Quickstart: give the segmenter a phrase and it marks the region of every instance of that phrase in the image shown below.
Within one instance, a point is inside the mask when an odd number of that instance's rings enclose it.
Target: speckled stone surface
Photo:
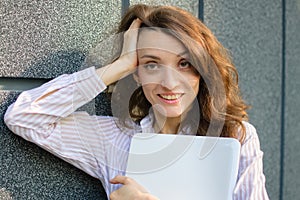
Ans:
[[[198,16],[198,9],[199,1],[197,0],[181,1],[183,0],[130,0],[130,5],[135,5],[133,4],[141,3],[151,5],[169,5],[176,6],[189,11],[195,15],[196,16]]]
[[[9,0],[1,0],[0,3],[0,69],[0,77],[23,77],[46,78],[52,78],[64,73],[69,73],[79,70],[85,56],[91,48],[111,34],[119,21],[121,13],[121,1],[117,0],[110,1],[104,0],[95,0],[87,1],[81,0],[59,1],[31,0],[33,1]]]
[[[300,75],[300,6],[300,0],[292,0],[290,1],[286,1],[286,73],[286,106],[285,119],[286,123],[285,130],[285,140],[284,175],[285,173],[284,180],[283,199],[290,200],[299,199],[300,195],[300,144],[300,137],[299,133],[300,129],[300,95],[299,91],[300,87],[300,83],[299,79]]]
[[[0,188],[0,200],[12,200],[11,194],[5,189],[7,188]]]
[[[281,45],[282,41],[281,18],[281,1],[263,0],[246,1],[242,0],[208,0],[204,2],[204,21],[213,31],[222,44],[231,51],[236,66],[240,75],[240,84],[245,101],[253,107],[249,112],[250,117],[250,121],[257,129],[261,143],[261,147],[264,152],[264,170],[267,181],[267,189],[271,199],[278,199],[280,183],[280,126],[281,90]]]
[[[18,136],[14,135],[7,127],[3,125],[3,115],[7,107],[15,100],[19,93],[20,92],[6,92],[2,91],[0,94],[0,114],[1,118],[0,131],[0,144],[1,148],[0,155],[1,160],[0,171],[0,199],[2,200],[11,198],[15,200],[24,199],[88,199],[92,200],[97,199],[107,199],[103,188],[99,180],[95,179],[78,169],[59,159],[35,145],[26,141]]]

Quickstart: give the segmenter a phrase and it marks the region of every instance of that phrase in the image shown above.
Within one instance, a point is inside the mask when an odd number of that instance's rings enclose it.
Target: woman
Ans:
[[[116,59],[108,65],[98,69],[93,67],[68,75],[63,75],[35,89],[23,92],[18,98],[16,102],[9,107],[5,116],[5,122],[12,131],[26,139],[33,142],[93,176],[100,179],[110,199],[157,199],[132,179],[124,176],[131,137],[137,132],[153,132],[167,134],[186,134],[231,137],[238,139],[242,145],[238,176],[238,180],[233,195],[233,199],[268,199],[265,187],[265,179],[262,169],[262,158],[263,154],[260,149],[258,137],[254,127],[247,122],[246,106],[239,93],[237,72],[226,50],[217,40],[206,26],[191,14],[178,8],[163,6],[154,7],[143,5],[137,5],[130,8],[121,21],[118,32],[122,35],[122,47],[118,53]],[[90,101],[109,85],[117,82],[126,80],[126,84],[117,84],[112,97],[112,108],[114,117],[104,116],[91,116],[84,112],[77,112],[76,109]],[[124,99],[129,99],[129,105],[123,105]],[[137,88],[130,83],[138,84]]]

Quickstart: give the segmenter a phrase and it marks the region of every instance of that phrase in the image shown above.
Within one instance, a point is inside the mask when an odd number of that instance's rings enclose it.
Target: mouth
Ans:
[[[181,93],[177,93],[175,94],[158,94],[158,97],[165,102],[170,104],[179,102],[180,98],[185,94]]]

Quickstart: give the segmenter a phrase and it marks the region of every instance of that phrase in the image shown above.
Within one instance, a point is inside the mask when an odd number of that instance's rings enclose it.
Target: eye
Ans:
[[[148,63],[144,65],[143,65],[145,69],[150,70],[158,70],[159,69],[159,65],[156,63]]]
[[[192,67],[191,63],[186,60],[181,60],[179,64],[179,68],[182,69],[188,69]]]

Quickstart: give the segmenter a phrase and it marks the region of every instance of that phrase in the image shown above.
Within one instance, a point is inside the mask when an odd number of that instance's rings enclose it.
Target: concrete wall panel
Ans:
[[[169,5],[176,6],[189,11],[195,15],[196,16],[198,16],[198,9],[199,1],[197,0],[182,1],[180,0],[131,0],[130,2],[130,6],[131,5],[139,3],[143,3],[149,5]]]
[[[267,189],[271,199],[278,199],[279,195],[280,159],[280,120],[281,98],[281,44],[282,40],[281,35],[281,2],[269,0],[264,1],[256,0],[252,1],[234,0],[229,1],[221,0],[214,1],[208,0],[204,2],[204,21],[207,26],[212,29],[223,45],[231,51],[236,66],[239,72],[241,89],[246,102],[253,106],[249,112],[250,121],[257,129],[260,138],[262,150],[265,152],[264,159],[264,169],[267,181]]]
[[[284,139],[285,137],[284,150],[284,171],[283,194],[283,199],[289,200],[298,199],[300,195],[300,174],[300,138],[299,134],[300,128],[299,118],[300,108],[300,92],[299,94],[300,83],[299,79],[300,75],[300,2],[299,0],[293,0],[291,1],[286,1],[286,37],[285,60],[286,74],[285,79],[286,83],[285,92],[285,132]]]
[[[119,20],[121,13],[121,1],[92,0],[87,2],[83,0],[59,1],[41,1],[37,0],[29,1],[18,1],[2,0],[0,3],[0,20],[1,24],[0,35],[0,77],[23,77],[46,78],[52,78],[64,73],[69,73],[79,70],[86,53],[97,43],[109,36]]]

